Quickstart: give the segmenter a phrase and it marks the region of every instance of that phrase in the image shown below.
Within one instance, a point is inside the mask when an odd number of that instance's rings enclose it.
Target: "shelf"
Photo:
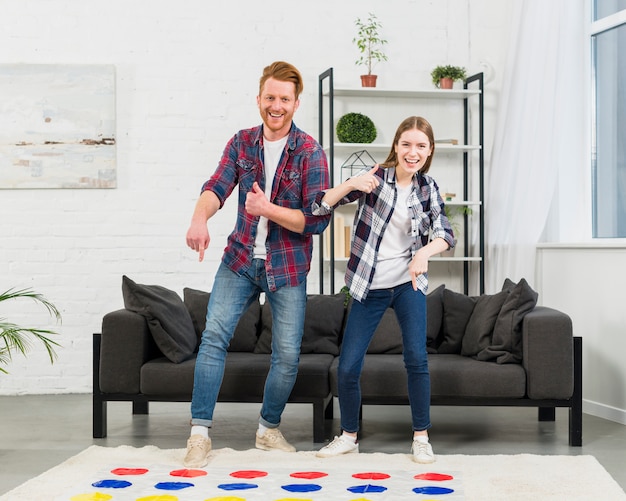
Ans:
[[[388,153],[391,148],[391,144],[377,143],[345,143],[337,142],[333,144],[335,152],[340,151],[345,151],[366,150],[369,152],[381,152]],[[435,152],[455,152],[459,153],[471,151],[477,151],[481,149],[481,145],[455,145],[444,143],[439,143],[435,142]],[[328,151],[329,147],[325,147],[324,150]]]
[[[444,261],[449,262],[481,262],[483,258],[479,257],[438,257],[434,256],[429,259],[429,261],[435,261],[440,262]]]
[[[333,93],[335,97],[356,97],[397,98],[407,98],[414,99],[418,98],[431,99],[464,99],[470,96],[480,94],[481,90],[469,89],[454,89],[448,90],[434,89],[412,90],[388,90],[376,88],[335,88]],[[324,95],[329,97],[329,92],[325,92]]]

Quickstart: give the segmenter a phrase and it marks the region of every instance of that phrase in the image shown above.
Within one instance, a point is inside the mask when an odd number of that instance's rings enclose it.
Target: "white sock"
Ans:
[[[429,437],[424,435],[417,435],[419,436],[415,436],[413,440],[422,443],[428,443],[429,441]]]
[[[263,436],[268,429],[268,428],[263,425],[260,422],[259,425],[258,430],[258,434],[261,438]]]
[[[208,427],[199,425],[192,425],[190,435],[200,435],[204,437],[204,438],[208,438]]]
[[[357,437],[347,434],[345,432],[343,433],[342,434],[342,439],[344,439],[351,442],[352,443],[356,443]]]

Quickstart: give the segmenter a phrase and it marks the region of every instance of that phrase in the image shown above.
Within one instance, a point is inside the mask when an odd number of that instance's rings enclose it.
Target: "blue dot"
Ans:
[[[218,488],[229,491],[242,490],[253,489],[258,488],[258,484],[244,483],[232,483],[228,484],[222,484],[218,485]]]
[[[432,486],[426,486],[424,487],[417,487],[412,490],[417,494],[436,495],[449,494],[455,491],[449,488],[440,487]]]
[[[120,480],[103,480],[96,482],[92,483],[92,487],[109,488],[116,489],[125,488],[131,486],[132,484],[131,482]]]
[[[366,484],[364,485],[360,485],[349,487],[347,490],[353,493],[380,493],[386,491],[387,489],[386,487],[377,485]]]
[[[190,487],[194,487],[194,483],[182,482],[160,482],[155,485],[155,488],[162,490],[170,490],[172,491],[184,489]]]
[[[321,490],[321,486],[317,484],[289,484],[281,486],[281,488],[289,492],[313,492]]]

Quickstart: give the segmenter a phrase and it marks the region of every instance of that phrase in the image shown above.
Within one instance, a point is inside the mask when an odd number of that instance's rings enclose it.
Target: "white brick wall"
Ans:
[[[337,86],[358,86],[359,67],[355,67],[354,19],[375,12],[382,23],[389,61],[377,67],[380,87],[421,88],[430,86],[430,70],[438,63],[464,64],[470,72],[483,71],[483,61],[495,67],[495,79],[488,82],[487,113],[493,113],[508,41],[511,6],[497,0],[343,0],[321,0],[307,4],[290,0],[255,2],[248,0],[229,2],[140,0],[99,2],[80,0],[0,0],[0,64],[30,63],[115,64],[117,95],[117,190],[0,190],[0,289],[31,287],[53,301],[63,313],[63,325],[50,323],[44,310],[31,304],[2,304],[0,315],[22,325],[59,328],[59,360],[50,366],[43,350],[37,345],[27,359],[17,356],[7,368],[11,374],[0,376],[0,394],[91,392],[91,333],[99,331],[103,314],[122,306],[121,277],[125,273],[137,282],[163,285],[181,293],[184,286],[210,290],[212,277],[234,219],[232,202],[209,224],[213,242],[202,264],[185,245],[184,234],[202,182],[212,173],[226,141],[238,129],[260,123],[255,100],[262,67],[280,58],[298,65],[306,81],[295,123],[317,137],[317,74],[334,66]],[[310,291],[317,291],[316,266],[309,279]]]

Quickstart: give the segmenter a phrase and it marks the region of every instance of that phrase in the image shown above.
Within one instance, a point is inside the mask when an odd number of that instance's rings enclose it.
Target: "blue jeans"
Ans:
[[[412,417],[412,426],[414,431],[422,431],[430,428],[430,381],[426,345],[427,320],[426,315],[426,296],[420,291],[414,291],[410,282],[393,288],[387,289],[370,290],[364,302],[353,301],[343,338],[338,369],[338,393],[341,416],[341,427],[345,432],[356,433],[359,429],[359,415],[361,404],[360,378],[366,352],[377,326],[388,307],[393,307],[401,329],[403,344],[403,356],[408,378],[408,393]]]
[[[263,291],[271,307],[273,320],[271,365],[265,384],[263,401],[259,422],[272,429],[279,426],[281,416],[296,380],[303,329],[306,300],[306,281],[295,287],[283,287],[271,293],[267,284],[264,260],[254,259],[248,271],[239,276],[222,263],[217,271],[207,310],[206,324],[197,356],[194,377],[194,385],[191,407],[192,425],[212,426],[213,413],[223,378],[227,349],[239,320],[248,307]]]

